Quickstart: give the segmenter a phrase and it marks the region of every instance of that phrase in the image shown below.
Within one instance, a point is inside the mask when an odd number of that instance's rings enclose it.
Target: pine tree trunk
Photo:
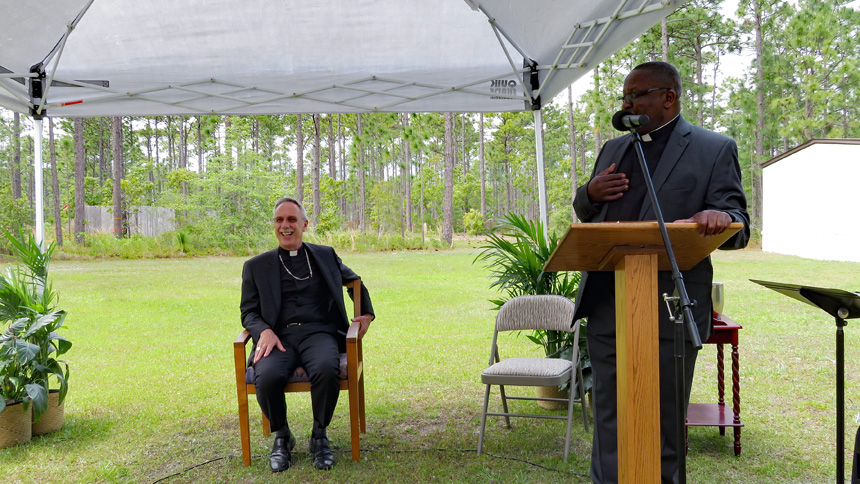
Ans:
[[[121,117],[116,116],[111,118],[113,139],[112,145],[113,149],[113,217],[114,221],[113,226],[114,235],[118,238],[123,237],[123,214],[121,181],[123,177],[123,156],[122,133],[122,121]]]
[[[35,176],[29,176],[27,182],[27,195],[28,205],[31,212],[35,212]],[[27,139],[28,150],[31,156],[35,157],[35,142],[34,137],[28,136]],[[38,189],[42,189],[45,187],[41,187]],[[44,190],[43,195],[44,197]]]
[[[445,243],[451,246],[453,242],[453,173],[455,156],[453,142],[453,113],[445,112],[445,158],[444,181],[443,218],[442,238]]]
[[[571,203],[575,199],[577,187],[578,187],[576,156],[576,130],[574,118],[572,94],[572,89],[569,85],[568,90],[568,103],[569,125],[569,146],[571,162]],[[575,222],[578,220],[571,204],[573,220]]]
[[[337,143],[339,154],[340,180],[346,180],[346,167],[344,149],[344,135],[342,125],[341,115],[339,112],[337,120]],[[339,206],[342,214],[346,217],[347,211],[346,197],[343,191],[341,191]]]
[[[505,157],[503,161],[505,186],[506,190],[506,199],[505,212],[508,213],[512,212],[513,202],[513,189],[511,181],[510,157],[511,149],[508,145],[509,141],[506,137],[504,141],[504,149]]]
[[[404,192],[404,199],[405,205],[404,207],[407,231],[413,232],[412,208],[411,201],[411,167],[411,149],[410,142],[404,134],[403,142],[404,146],[404,169],[402,173],[402,184]],[[403,121],[404,133],[409,125],[409,113],[403,113],[402,117]]]
[[[184,170],[187,169],[187,153],[188,131],[186,128],[186,120],[184,116],[179,117],[180,125],[180,134],[179,157],[179,167]],[[183,179],[181,182],[181,188],[183,197],[183,201],[187,199],[187,182]]]
[[[55,231],[55,238],[57,246],[63,247],[63,238],[59,188],[55,141],[53,127],[53,122],[52,118],[48,118],[49,146],[50,160],[52,180],[53,202],[54,221]]]
[[[105,154],[105,145],[104,132],[105,118],[103,117],[98,118],[99,126],[98,149],[99,158],[98,169],[98,174],[99,184],[101,187],[104,183],[105,176],[107,172],[107,160]]]
[[[174,135],[173,130],[173,116],[166,116],[167,123],[166,130],[165,130],[168,141],[168,172],[174,169],[176,165],[177,161],[176,151],[176,144]]]
[[[147,127],[146,144],[148,167],[148,180],[150,183],[154,182],[153,165],[154,167],[153,152],[153,147],[154,129],[151,125],[152,118],[147,119]]]
[[[357,135],[359,139],[358,150],[358,165],[357,169],[359,177],[360,193],[360,197],[358,210],[359,228],[359,232],[364,233],[366,228],[365,223],[366,201],[365,196],[366,191],[365,182],[364,145],[364,141],[362,131],[362,117],[361,113],[357,113]]]
[[[484,113],[480,113],[480,150],[479,154],[480,158],[480,173],[481,211],[482,222],[484,227],[486,227],[487,216],[486,213],[487,209],[486,202],[486,172],[484,146],[484,136],[485,132],[484,119]]]
[[[302,204],[304,204],[303,198],[304,194],[303,185],[304,181],[303,144],[302,119],[302,114],[297,114],[296,135],[296,150],[297,154],[296,165],[296,173],[297,177],[296,184],[296,199]]]
[[[75,193],[74,198],[75,206],[73,235],[78,244],[84,243],[84,223],[85,213],[84,190],[85,168],[85,157],[83,133],[83,118],[74,118],[74,135],[75,177]]]
[[[157,171],[161,163],[160,162],[159,137],[158,130],[158,116],[153,119],[154,123],[154,151],[155,161],[153,165],[152,165]],[[151,168],[149,173],[150,177],[150,181],[154,184],[156,183],[154,172],[151,166]],[[160,185],[160,178],[158,184]],[[160,193],[160,186],[158,189]]]
[[[197,144],[198,166],[198,173],[202,175],[205,173],[205,163],[203,154],[202,131],[202,125],[203,119],[200,115],[197,118]]]
[[[469,170],[466,147],[466,113],[461,113],[461,127],[462,159],[463,173],[464,177]]]
[[[661,32],[662,54],[662,62],[669,62],[668,56],[669,50],[669,40],[667,22],[666,18],[664,17],[661,22]]]
[[[232,122],[228,116],[224,116],[224,152],[227,163],[226,170],[232,170],[233,168],[234,151],[233,136],[231,132]]]
[[[312,223],[316,227],[318,223],[321,209],[320,192],[320,114],[313,114],[314,129],[313,160],[312,174],[313,204],[313,219]]]
[[[761,10],[761,0],[755,0],[753,4],[755,20],[756,71],[757,93],[757,118],[755,138],[755,156],[751,165],[751,173],[753,192],[753,199],[751,219],[753,228],[761,229],[762,196],[761,164],[765,158],[764,147],[765,117],[764,84],[763,51],[762,17]]]
[[[259,118],[255,117],[252,120],[252,148],[254,153],[259,153],[259,143],[260,129]]]
[[[14,111],[13,116],[13,157],[11,169],[12,181],[12,192],[14,201],[22,198],[21,164],[21,143],[20,139],[21,133],[20,113]]]
[[[595,125],[594,138],[595,145],[595,149],[594,153],[597,154],[599,153],[602,145],[601,131],[601,127]],[[600,92],[600,79],[599,70],[596,65],[593,71],[593,75],[594,91],[598,93]]]
[[[337,180],[336,160],[335,145],[335,139],[334,135],[332,115],[328,114],[327,116],[328,120],[328,137],[329,159],[329,175],[332,180]]]
[[[419,213],[420,221],[419,219],[420,228],[422,235],[422,248],[425,242],[426,231],[424,225],[425,217],[425,208],[424,191],[423,168],[423,158],[419,150],[418,157],[418,169],[420,185],[420,189],[419,200],[420,200]]]

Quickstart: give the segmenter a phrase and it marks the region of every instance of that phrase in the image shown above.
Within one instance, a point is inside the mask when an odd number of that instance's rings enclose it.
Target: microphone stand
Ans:
[[[633,144],[646,185],[648,194],[652,204],[672,271],[672,276],[678,295],[678,316],[673,316],[670,310],[670,317],[674,322],[675,392],[675,396],[677,424],[677,450],[679,484],[686,484],[686,396],[684,326],[685,321],[693,345],[697,350],[702,348],[701,338],[692,313],[693,304],[690,300],[670,242],[666,227],[642,147],[642,139],[632,126],[630,131],[633,137]]]

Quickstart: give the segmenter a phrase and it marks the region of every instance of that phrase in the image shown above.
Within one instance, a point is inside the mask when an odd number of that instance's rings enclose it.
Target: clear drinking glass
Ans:
[[[713,309],[717,314],[722,314],[724,306],[724,287],[723,283],[719,282],[713,282],[712,287],[712,293],[711,293]]]

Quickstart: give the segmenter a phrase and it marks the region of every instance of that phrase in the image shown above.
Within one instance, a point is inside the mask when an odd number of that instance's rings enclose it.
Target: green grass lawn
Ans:
[[[294,468],[283,475],[271,475],[267,460],[271,439],[262,436],[256,402],[252,402],[252,466],[241,463],[231,345],[241,328],[238,315],[241,258],[208,258],[157,260],[63,261],[52,264],[52,279],[61,296],[60,307],[69,311],[65,334],[75,345],[65,357],[72,369],[64,429],[21,446],[0,450],[0,474],[4,483],[105,482],[501,482],[587,482],[591,436],[583,430],[577,410],[570,460],[563,462],[564,425],[561,421],[515,420],[513,430],[505,430],[501,420],[490,420],[484,445],[489,455],[475,456],[483,390],[478,377],[488,358],[493,322],[486,269],[472,264],[473,250],[340,255],[361,276],[370,290],[378,316],[365,340],[367,384],[367,434],[362,436],[362,461],[354,464],[349,457],[348,405],[343,394],[330,433],[340,463],[330,472],[316,472],[306,451],[311,419],[308,394],[287,396],[291,426],[300,436]],[[747,281],[751,278],[860,290],[860,264],[821,262],[748,250],[716,253],[716,280],[726,283],[726,314],[741,324],[742,456],[733,456],[731,431],[721,437],[715,428],[691,428],[688,473],[690,483],[833,483],[835,471],[835,324],[826,314]],[[850,454],[860,406],[857,387],[860,380],[860,336],[852,323],[846,329],[846,409]],[[716,402],[714,347],[708,345],[700,355],[692,402]],[[521,354],[539,356],[538,348],[520,336]]]

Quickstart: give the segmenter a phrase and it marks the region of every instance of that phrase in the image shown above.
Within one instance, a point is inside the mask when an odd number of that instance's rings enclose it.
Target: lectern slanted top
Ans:
[[[651,249],[658,250],[658,270],[671,270],[657,221],[640,222],[575,223],[571,225],[545,266],[546,271],[612,271],[626,251]],[[667,223],[666,227],[680,270],[689,270],[744,227],[742,223],[732,223],[729,229],[718,235],[704,237],[698,234],[696,223]]]

